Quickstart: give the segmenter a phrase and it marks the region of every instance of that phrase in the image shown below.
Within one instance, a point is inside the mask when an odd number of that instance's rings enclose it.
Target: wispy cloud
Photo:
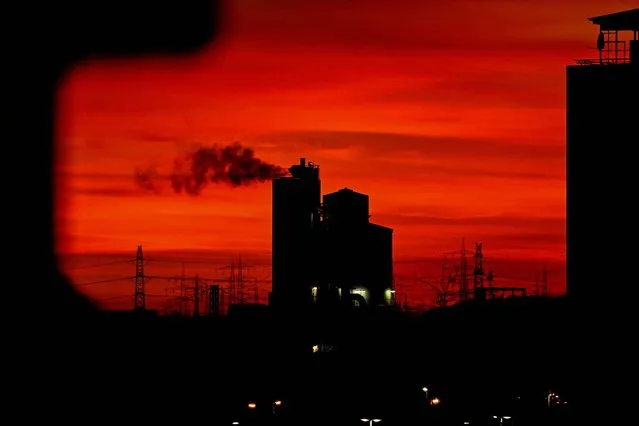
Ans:
[[[303,3],[293,0],[276,0],[265,2],[258,0],[238,0],[232,7],[245,18],[238,30],[250,36],[256,44],[275,43],[279,45],[313,45],[315,49],[330,49],[394,52],[398,50],[461,49],[503,49],[549,50],[565,49],[567,45],[575,44],[574,37],[553,38],[539,28],[556,27],[556,15],[564,15],[570,8],[568,2],[546,1],[531,2],[457,1],[443,2],[408,0],[391,2],[385,1],[355,0],[346,2],[328,1],[313,3]],[[491,31],[489,26],[498,27],[499,31]],[[287,13],[273,13],[272,10],[281,10]]]
[[[529,228],[539,229],[538,228],[558,230],[565,229],[565,218],[546,217],[506,215],[482,216],[460,217],[447,217],[435,216],[379,213],[374,215],[374,219],[388,223],[407,225],[442,226],[455,226],[494,227],[524,229]]]
[[[447,156],[452,156],[466,158],[483,158],[487,157],[498,158],[538,160],[563,160],[565,156],[565,148],[561,146],[498,141],[486,139],[460,138],[429,135],[359,131],[320,131],[310,130],[305,131],[275,133],[259,137],[265,141],[277,141],[285,146],[316,149],[339,149],[350,148],[369,155],[400,156],[407,154],[416,154],[429,158]]]
[[[101,197],[137,197],[145,195],[144,191],[137,190],[133,188],[109,187],[102,187],[88,188],[82,187],[84,188],[76,188],[72,191],[78,194]]]

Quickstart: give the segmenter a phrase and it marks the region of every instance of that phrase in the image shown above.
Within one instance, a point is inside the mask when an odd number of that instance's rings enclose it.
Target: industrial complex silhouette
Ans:
[[[269,296],[269,304],[277,309],[290,310],[307,308],[311,304],[331,308],[338,304],[364,306],[390,306],[394,304],[392,246],[392,229],[369,222],[369,197],[347,188],[325,195],[321,200],[321,184],[318,166],[301,158],[300,163],[289,168],[291,176],[273,179],[272,292]]]

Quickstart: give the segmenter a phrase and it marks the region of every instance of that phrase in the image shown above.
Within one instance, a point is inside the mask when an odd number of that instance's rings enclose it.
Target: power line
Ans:
[[[76,284],[76,286],[82,287],[85,286],[89,286],[106,283],[128,280],[135,278],[133,277],[121,277],[117,278],[107,279],[95,281]]]
[[[145,262],[169,263],[211,263],[212,259],[183,259],[183,260],[172,258],[145,258]]]
[[[188,258],[184,259],[174,258],[149,258],[145,257],[145,262],[168,263],[202,263],[206,264],[219,263],[223,262],[219,259],[211,258]],[[257,265],[265,267],[271,266],[269,262],[259,263],[258,261]],[[219,266],[218,269],[228,269],[230,266]]]
[[[149,275],[145,275],[145,279],[152,279],[175,280],[180,280],[183,278],[179,276],[171,276]],[[229,278],[220,277],[216,278],[206,277],[201,277],[197,276],[200,281],[224,282],[228,282]],[[250,281],[260,283],[271,283],[271,280],[260,279],[256,279],[250,278]],[[195,279],[195,275],[191,276],[185,276],[184,279],[187,280],[192,281]]]
[[[133,297],[133,295],[121,295],[120,296],[116,296],[105,298],[99,299],[96,301],[100,302],[112,300]]]
[[[504,276],[499,275],[495,275],[495,278],[498,279],[510,281],[523,282],[530,283],[534,283],[537,281],[533,279],[520,278]]]
[[[67,268],[69,270],[74,270],[87,269],[114,265],[127,263],[131,263],[135,260],[134,259],[130,259],[128,260],[124,260],[109,262],[99,264],[85,265],[75,267]]]

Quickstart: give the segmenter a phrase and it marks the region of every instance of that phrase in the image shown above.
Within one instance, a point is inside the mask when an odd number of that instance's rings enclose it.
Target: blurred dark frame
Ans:
[[[59,82],[73,66],[88,58],[118,58],[142,55],[171,55],[177,57],[192,54],[213,41],[218,31],[222,5],[216,0],[167,1],[130,1],[118,0],[86,2],[64,1],[11,5],[6,17],[11,17],[9,31],[3,38],[10,54],[5,66],[4,116],[11,128],[10,133],[20,151],[8,157],[28,160],[7,163],[15,169],[10,172],[11,180],[26,184],[24,188],[15,187],[16,192],[10,214],[15,214],[17,224],[28,220],[28,226],[20,226],[20,235],[16,237],[16,259],[24,261],[29,274],[30,290],[35,292],[29,303],[36,304],[29,310],[52,319],[99,312],[88,300],[78,294],[56,265],[54,209],[56,182],[54,171],[57,150],[64,148],[55,146],[56,124],[56,96]]]
[[[142,407],[163,403],[157,399],[163,395],[150,373],[160,361],[156,355],[163,355],[157,345],[159,333],[150,325],[144,334],[139,331],[140,322],[127,317],[120,320],[99,309],[76,291],[57,265],[54,222],[56,181],[55,170],[56,156],[63,147],[56,146],[56,101],[59,83],[73,66],[88,58],[123,58],[144,55],[170,55],[176,58],[195,53],[215,39],[220,24],[221,4],[216,0],[148,1],[100,0],[89,2],[60,0],[48,2],[7,2],[2,9],[2,120],[5,130],[4,151],[5,198],[3,213],[5,222],[6,288],[10,329],[3,339],[7,366],[11,372],[6,383],[10,408],[8,416],[21,422],[44,419],[48,423],[85,424],[110,418],[122,421],[128,412],[149,422],[154,412]],[[161,419],[164,414],[159,411],[155,414]],[[136,421],[130,416],[125,422]]]

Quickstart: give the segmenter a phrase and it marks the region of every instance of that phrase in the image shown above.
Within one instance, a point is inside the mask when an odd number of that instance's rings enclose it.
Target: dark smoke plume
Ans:
[[[184,158],[175,160],[173,172],[170,176],[170,181],[175,192],[180,193],[184,192],[192,196],[198,195],[208,183],[219,184],[227,184],[235,187],[244,186],[260,182],[268,181],[288,174],[287,170],[276,165],[267,163],[255,157],[253,149],[243,147],[239,142],[226,146],[199,147]]]
[[[149,167],[145,169],[136,168],[134,175],[134,180],[136,185],[141,189],[147,192],[151,192],[156,193],[160,192],[160,188],[157,185],[157,180],[159,176],[156,167]]]

